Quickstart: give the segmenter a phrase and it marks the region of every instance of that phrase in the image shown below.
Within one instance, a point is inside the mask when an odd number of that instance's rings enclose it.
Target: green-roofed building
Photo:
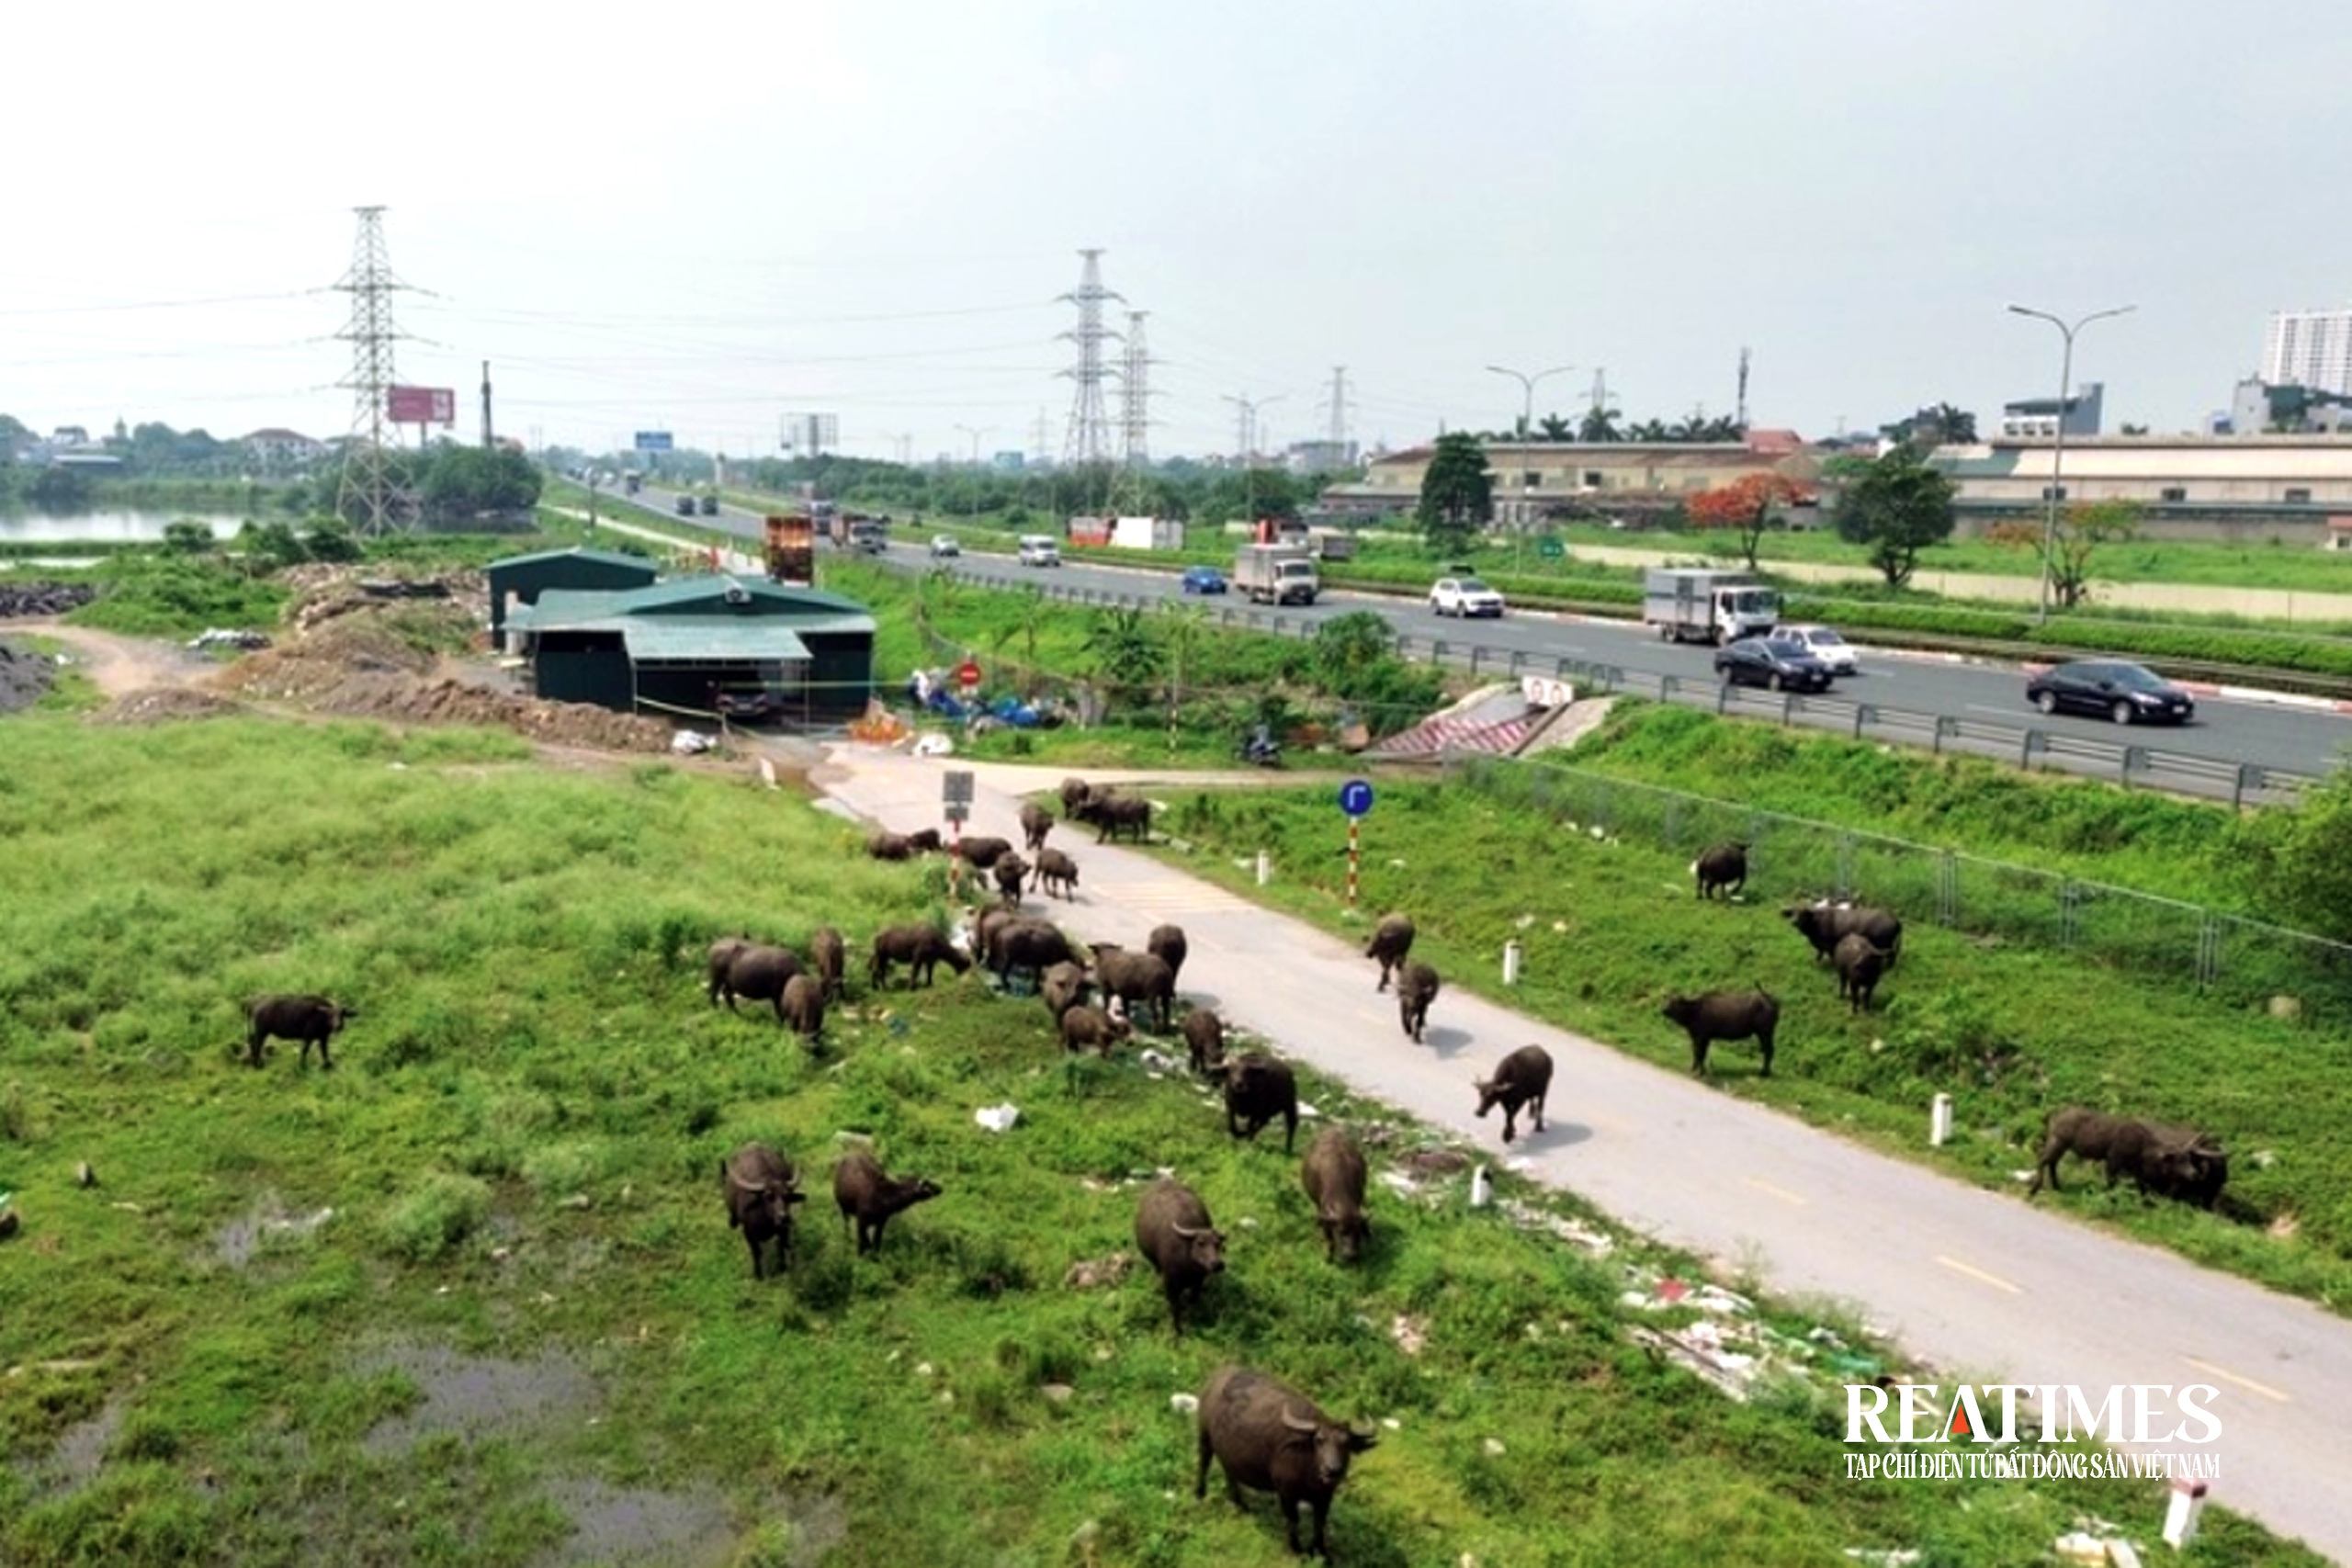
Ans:
[[[575,547],[508,558],[491,564],[486,570],[490,592],[490,626],[494,645],[503,646],[503,635],[512,606],[535,604],[542,592],[550,589],[616,591],[650,587],[658,578],[656,563],[645,558],[595,548]]]
[[[708,716],[722,693],[738,699],[763,694],[787,722],[840,722],[862,714],[873,693],[874,620],[862,605],[834,593],[724,574],[680,579],[617,591],[551,588],[510,612],[508,647],[528,658],[537,695],[684,719]]]

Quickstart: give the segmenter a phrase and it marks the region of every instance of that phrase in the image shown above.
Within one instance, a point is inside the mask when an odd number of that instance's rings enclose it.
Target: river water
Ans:
[[[243,527],[243,518],[174,511],[98,509],[64,515],[51,515],[34,511],[0,511],[0,543],[161,542],[167,525],[179,522],[197,522],[209,526],[220,539],[231,538]]]

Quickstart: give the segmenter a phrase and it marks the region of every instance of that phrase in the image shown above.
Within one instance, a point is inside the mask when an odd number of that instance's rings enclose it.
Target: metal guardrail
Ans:
[[[1734,716],[1772,719],[1780,724],[1926,748],[1932,752],[1985,756],[2023,768],[2109,779],[2122,784],[2228,801],[2234,807],[2290,803],[2321,778],[2300,772],[1997,721],[1907,710],[1836,697],[1761,692],[1685,676],[1634,669],[1611,661],[1543,655],[1442,637],[1399,636],[1394,645],[1399,657],[1463,665],[1473,673],[1505,678],[1540,674],[1610,693],[1627,693]],[[1041,568],[1039,581],[1025,585],[1047,599],[1097,607],[1148,609],[1169,603],[1161,594],[1097,589],[1052,581]],[[1223,604],[1212,611],[1217,624],[1287,636],[1311,637],[1316,622],[1294,613]],[[979,585],[1001,588],[1002,579],[944,566],[936,570]]]

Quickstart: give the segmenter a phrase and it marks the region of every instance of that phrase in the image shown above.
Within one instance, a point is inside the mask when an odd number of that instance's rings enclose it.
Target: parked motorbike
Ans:
[[[1271,768],[1282,767],[1281,747],[1272,737],[1267,727],[1261,725],[1241,744],[1240,759],[1249,764]]]

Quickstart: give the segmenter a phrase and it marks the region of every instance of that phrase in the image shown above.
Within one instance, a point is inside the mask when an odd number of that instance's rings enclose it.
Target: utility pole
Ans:
[[[1257,522],[1254,502],[1254,479],[1258,434],[1257,416],[1259,410],[1284,397],[1283,393],[1253,400],[1245,396],[1224,396],[1223,400],[1235,404],[1238,410],[1238,427],[1239,456],[1245,472],[1245,505],[1253,537]]]
[[[1326,437],[1332,467],[1346,467],[1351,459],[1348,441],[1348,418],[1349,401],[1344,367],[1334,367],[1329,393],[1329,423]]]
[[[1736,423],[1744,435],[1749,423],[1748,389],[1751,350],[1744,345],[1739,351],[1737,373],[1737,386],[1736,404]]]
[[[969,515],[976,519],[979,509],[979,444],[981,436],[987,434],[993,427],[973,427],[958,423],[956,428],[969,437],[971,444],[971,502]]]
[[[492,385],[489,361],[481,361],[481,445],[486,451],[494,446],[492,411]]]

